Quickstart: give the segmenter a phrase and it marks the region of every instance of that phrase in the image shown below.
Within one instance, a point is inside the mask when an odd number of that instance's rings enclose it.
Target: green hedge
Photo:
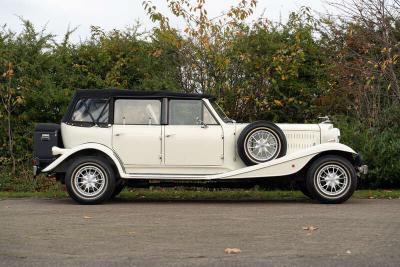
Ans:
[[[336,126],[340,128],[341,132],[341,142],[351,147],[360,153],[363,159],[364,163],[368,165],[369,169],[369,173],[361,178],[360,186],[366,188],[393,187],[400,187],[400,107],[394,107],[385,111],[385,115],[378,125],[373,127],[369,127],[350,117],[336,117]]]

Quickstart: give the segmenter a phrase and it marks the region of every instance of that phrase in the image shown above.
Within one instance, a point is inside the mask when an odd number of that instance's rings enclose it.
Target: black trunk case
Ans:
[[[42,168],[46,166],[56,158],[52,155],[52,147],[55,146],[62,147],[61,133],[60,129],[60,125],[51,123],[40,123],[36,125],[34,135],[34,151],[33,155],[38,165]]]

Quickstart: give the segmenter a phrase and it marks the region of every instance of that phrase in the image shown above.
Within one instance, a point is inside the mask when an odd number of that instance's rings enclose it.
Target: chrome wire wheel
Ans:
[[[82,166],[78,167],[74,173],[73,178],[73,187],[77,193],[86,198],[94,198],[102,194],[107,183],[105,171],[100,167],[93,164],[89,164]]]
[[[322,193],[328,196],[333,197],[340,196],[343,192],[347,191],[349,183],[349,176],[345,169],[341,165],[337,164],[330,163],[330,164],[325,165],[319,169],[319,170],[316,174],[315,180],[318,190]]]
[[[281,144],[278,137],[272,132],[266,129],[255,129],[248,137],[246,143],[245,142],[246,147],[245,151],[247,152],[249,156],[259,162],[265,162],[270,160],[276,158],[279,152]]]

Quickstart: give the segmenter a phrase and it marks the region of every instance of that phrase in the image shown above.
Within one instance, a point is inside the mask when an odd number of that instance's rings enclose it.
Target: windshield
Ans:
[[[222,109],[216,102],[212,101],[211,104],[214,109],[222,120],[226,123],[231,123],[235,121],[231,119],[225,114],[225,113]]]

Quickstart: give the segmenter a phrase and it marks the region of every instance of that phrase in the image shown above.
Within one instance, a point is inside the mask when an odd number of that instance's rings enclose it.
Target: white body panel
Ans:
[[[287,139],[288,146],[286,156],[253,166],[247,167],[240,158],[237,152],[237,140],[241,132],[248,124],[226,123],[220,118],[207,99],[202,99],[219,124],[206,126],[194,125],[114,125],[110,127],[78,127],[62,123],[62,135],[65,149],[53,147],[53,154],[60,155],[55,161],[45,168],[43,172],[51,171],[67,158],[77,152],[86,149],[96,149],[108,155],[114,162],[121,177],[129,179],[196,179],[200,180],[225,179],[234,179],[279,176],[294,174],[306,165],[317,154],[329,151],[340,151],[355,154],[354,150],[338,142],[339,131],[330,124],[277,124],[283,131]]]
[[[162,126],[158,125],[112,125],[112,148],[114,151],[118,151],[118,155],[125,167],[131,167],[137,165],[160,165],[162,162],[161,158],[162,152]]]
[[[70,125],[63,123],[61,125],[62,138],[63,142],[65,148],[71,148],[87,143],[97,143],[102,144],[108,147],[112,146],[112,127],[100,127],[96,126],[90,127],[82,127]]]
[[[223,165],[223,156],[224,152],[223,135],[222,127],[219,125],[211,125],[206,127],[202,127],[199,125],[165,125],[165,137],[164,145],[165,143],[164,164],[167,166],[219,166]]]

